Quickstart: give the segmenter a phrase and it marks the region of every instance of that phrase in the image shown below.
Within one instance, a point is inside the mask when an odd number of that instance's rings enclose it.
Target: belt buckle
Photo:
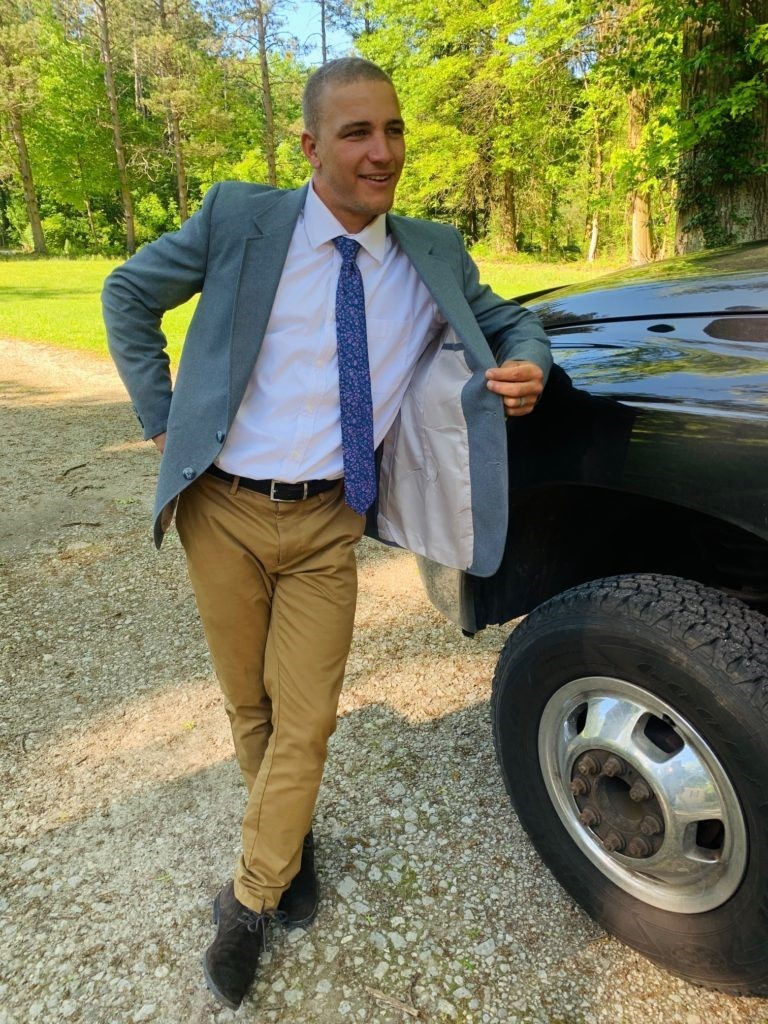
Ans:
[[[303,481],[303,493],[300,497],[292,498],[281,498],[276,496],[275,488],[281,484],[281,481],[272,480],[270,483],[270,487],[269,496],[271,500],[278,502],[293,502],[307,499],[308,493],[308,481]]]

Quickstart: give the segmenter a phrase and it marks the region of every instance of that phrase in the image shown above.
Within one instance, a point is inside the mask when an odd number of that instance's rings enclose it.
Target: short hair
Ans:
[[[323,93],[329,86],[349,84],[362,79],[383,81],[388,83],[394,90],[394,85],[390,77],[382,68],[370,61],[360,57],[346,57],[328,61],[312,73],[305,86],[302,98],[302,109],[305,129],[315,135],[317,134],[320,120],[320,110]]]

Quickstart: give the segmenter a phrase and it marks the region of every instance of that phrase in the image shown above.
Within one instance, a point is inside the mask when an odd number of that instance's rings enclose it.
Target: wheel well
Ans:
[[[473,580],[473,595],[478,626],[509,621],[566,589],[599,577],[638,572],[662,573],[692,579],[739,598],[761,611],[768,609],[768,541],[722,520],[659,500],[601,488],[574,486],[544,488],[518,499],[511,509],[507,543],[501,567],[493,577]]]

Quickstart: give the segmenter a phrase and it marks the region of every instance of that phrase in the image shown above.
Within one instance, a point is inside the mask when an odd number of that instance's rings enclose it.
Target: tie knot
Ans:
[[[344,264],[353,263],[356,259],[360,247],[360,243],[353,239],[346,236],[338,236],[332,239],[337,249],[340,253]]]

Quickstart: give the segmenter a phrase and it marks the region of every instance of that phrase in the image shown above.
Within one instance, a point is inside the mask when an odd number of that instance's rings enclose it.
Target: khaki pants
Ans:
[[[352,633],[357,588],[354,546],[363,534],[364,518],[345,506],[342,485],[300,502],[275,502],[267,497],[205,474],[181,495],[177,512],[177,527],[185,552],[200,615],[230,720],[237,758],[249,793],[242,829],[242,854],[235,872],[235,893],[239,901],[254,910],[273,909],[298,870],[303,837],[309,829],[324,765],[328,738],[335,729],[337,705]]]

